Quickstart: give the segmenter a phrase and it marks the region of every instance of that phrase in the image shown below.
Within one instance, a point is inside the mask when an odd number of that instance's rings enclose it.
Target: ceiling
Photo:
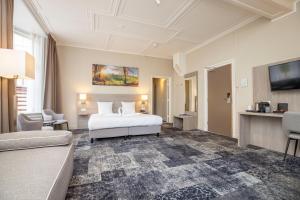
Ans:
[[[185,52],[205,44],[221,36],[245,25],[255,20],[259,17],[263,16],[271,19],[283,15],[282,9],[286,12],[291,11],[287,5],[278,4],[278,1],[292,1],[290,0],[276,0],[276,4],[271,0],[161,0],[159,6],[155,0],[25,0],[33,5],[37,13],[39,14],[59,45],[64,45],[118,52],[165,58],[171,58],[174,53],[181,52]]]
[[[44,31],[39,24],[24,2],[25,1],[16,1],[18,2],[14,3],[14,18],[13,16],[14,21],[13,23],[15,27],[16,28],[23,31],[24,32],[29,33],[33,33],[41,35],[45,35],[45,33]]]

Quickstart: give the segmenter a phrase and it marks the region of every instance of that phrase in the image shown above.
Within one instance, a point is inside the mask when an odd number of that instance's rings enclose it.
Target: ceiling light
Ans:
[[[118,25],[119,30],[120,29],[124,29],[126,26],[123,24],[119,24],[121,25]]]
[[[154,43],[151,45],[155,48],[159,47],[158,46],[158,43]]]
[[[159,0],[155,0],[158,6],[159,4],[160,6],[161,1]]]

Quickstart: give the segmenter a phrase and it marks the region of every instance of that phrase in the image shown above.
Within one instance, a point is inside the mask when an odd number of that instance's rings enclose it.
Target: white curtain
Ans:
[[[46,42],[46,38],[42,36],[37,35],[33,35],[32,40],[32,47],[33,51],[32,52],[35,59],[35,77],[34,81],[27,81],[29,87],[28,88],[28,104],[29,112],[41,112],[43,107],[44,90],[45,78],[45,56]]]

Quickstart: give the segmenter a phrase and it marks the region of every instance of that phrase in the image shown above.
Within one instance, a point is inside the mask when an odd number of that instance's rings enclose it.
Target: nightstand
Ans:
[[[78,127],[76,128],[80,129],[84,129],[88,128],[88,121],[90,117],[91,113],[85,112],[78,112],[77,115],[78,115],[77,124]]]
[[[185,114],[181,114],[173,117],[173,127],[184,131],[188,130],[197,129],[197,117],[192,115]]]

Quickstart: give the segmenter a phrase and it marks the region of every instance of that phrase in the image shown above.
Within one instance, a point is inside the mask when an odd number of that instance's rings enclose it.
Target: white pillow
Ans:
[[[122,106],[122,114],[128,115],[126,114],[131,114],[135,113],[135,102],[121,102]]]
[[[109,114],[113,113],[112,110],[112,102],[97,102],[98,108],[98,113],[101,114]]]

